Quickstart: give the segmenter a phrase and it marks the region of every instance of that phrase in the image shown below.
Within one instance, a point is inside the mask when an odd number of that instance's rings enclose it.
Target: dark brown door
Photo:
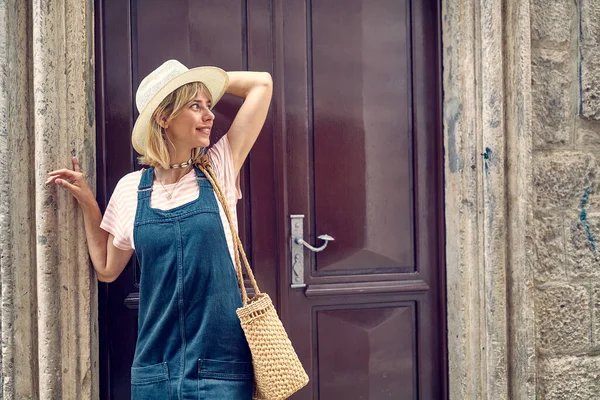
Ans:
[[[103,207],[121,176],[137,167],[130,143],[130,133],[135,115],[133,96],[140,79],[165,60],[174,57],[189,66],[217,65],[229,70],[266,70],[272,73],[276,87],[270,115],[242,173],[244,199],[239,203],[240,229],[262,290],[270,293],[312,382],[293,398],[297,399],[442,399],[446,397],[445,331],[443,280],[443,215],[440,113],[439,6],[435,0],[251,0],[96,0],[97,29],[98,145],[98,198]],[[137,297],[137,269],[134,259],[115,284],[102,285],[100,302],[102,398],[129,399],[129,370],[135,344]],[[306,242],[320,247],[319,235],[328,234],[334,238],[320,254],[304,249],[302,267],[292,242],[291,215],[304,215],[303,221],[294,220]],[[240,102],[227,96],[216,107],[215,141],[226,132]]]

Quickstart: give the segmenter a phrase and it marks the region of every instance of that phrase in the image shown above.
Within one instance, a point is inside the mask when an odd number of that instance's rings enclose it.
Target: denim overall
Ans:
[[[138,336],[133,365],[131,371],[132,399],[178,399],[252,399],[253,373],[250,351],[235,310],[242,305],[235,272],[228,248],[216,198],[211,185],[202,172],[195,167],[200,192],[198,199],[167,211],[151,208],[150,203],[154,168],[144,170],[138,189],[138,202],[134,225],[134,239],[136,254],[141,268]]]

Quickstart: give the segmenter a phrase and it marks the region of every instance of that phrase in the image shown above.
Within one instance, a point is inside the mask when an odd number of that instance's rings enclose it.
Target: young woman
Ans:
[[[47,182],[68,190],[78,201],[83,211],[89,253],[99,281],[112,282],[118,277],[135,250],[141,269],[138,338],[131,374],[132,399],[252,399],[253,375],[250,352],[236,313],[241,300],[233,263],[233,244],[229,224],[208,180],[194,164],[206,153],[218,178],[236,223],[235,204],[239,197],[238,174],[265,121],[272,93],[272,80],[267,72],[226,72],[216,67],[202,67],[189,70],[177,61],[171,59],[148,75],[141,83],[136,94],[136,102],[139,113],[132,135],[132,143],[146,168],[126,175],[117,184],[103,218],[96,200],[80,170],[77,159],[73,157],[73,170],[65,169],[50,172]],[[228,132],[208,151],[210,133],[215,118],[211,110],[225,92],[240,97],[244,101]]]

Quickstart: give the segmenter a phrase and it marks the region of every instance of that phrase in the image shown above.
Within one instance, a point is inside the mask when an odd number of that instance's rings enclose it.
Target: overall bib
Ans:
[[[235,310],[242,304],[235,272],[228,248],[216,198],[211,185],[202,172],[195,167],[199,190],[198,198],[181,206],[165,211],[149,207],[154,168],[144,170],[138,189],[138,200],[133,233],[137,258],[141,269],[138,336],[131,374],[132,400],[159,399],[171,400],[198,399],[217,399],[248,400],[252,399],[253,373],[250,351]]]

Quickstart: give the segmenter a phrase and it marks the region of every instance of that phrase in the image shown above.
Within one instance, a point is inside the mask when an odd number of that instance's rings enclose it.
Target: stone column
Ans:
[[[504,12],[505,28],[504,37],[505,64],[504,75],[505,103],[506,167],[506,199],[507,231],[506,243],[507,293],[507,325],[508,399],[536,399],[535,312],[533,281],[533,269],[531,265],[529,248],[533,210],[532,129],[531,34],[530,30],[531,20],[530,5],[528,1],[506,1]]]
[[[34,136],[32,118],[33,87],[31,76],[31,6],[25,2],[15,1],[0,2],[0,213],[1,233],[0,284],[2,354],[2,399],[37,399],[37,300],[36,289],[35,182]]]
[[[1,249],[2,355],[3,399],[85,399],[98,398],[97,334],[97,285],[88,258],[81,212],[73,198],[63,191],[43,185],[49,170],[71,166],[70,153],[77,154],[90,184],[95,182],[95,145],[93,47],[93,3],[89,0],[8,0],[0,3],[0,66],[2,73],[0,77],[0,164],[0,220],[2,224]]]
[[[477,136],[477,115],[476,100],[477,94],[474,46],[475,36],[475,11],[474,3],[467,1],[444,0],[442,7],[442,54],[444,69],[443,127],[445,156],[446,273],[447,293],[449,395],[451,400],[482,398],[484,373],[476,373],[484,364],[482,357],[481,315],[479,310],[484,306],[480,296],[481,277],[478,266],[480,265],[478,212],[479,196],[479,155],[482,151]]]
[[[526,258],[526,236],[531,197],[531,132],[529,3],[518,0],[497,1],[491,0],[444,0],[442,4],[444,113],[446,229],[449,373],[450,399],[533,399],[535,382],[533,306],[532,277]]]

